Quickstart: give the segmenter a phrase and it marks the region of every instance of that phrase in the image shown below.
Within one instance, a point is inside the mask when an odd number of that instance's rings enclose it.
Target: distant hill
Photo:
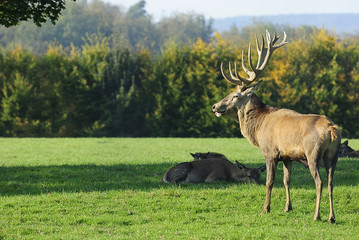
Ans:
[[[215,19],[213,25],[214,29],[219,32],[229,30],[232,25],[236,25],[240,29],[256,22],[260,22],[284,25],[288,25],[292,27],[298,27],[302,25],[307,25],[319,27],[323,27],[329,30],[338,34],[359,34],[359,14],[291,14],[287,15],[283,15],[253,16],[243,16],[231,17],[219,19]]]

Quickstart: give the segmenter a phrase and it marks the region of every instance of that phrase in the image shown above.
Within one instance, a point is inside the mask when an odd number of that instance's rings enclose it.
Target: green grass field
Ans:
[[[271,214],[261,215],[265,196],[265,172],[261,178],[261,185],[226,183],[175,185],[168,185],[159,181],[166,170],[180,162],[191,160],[190,152],[200,152],[213,151],[223,153],[232,161],[237,160],[249,166],[259,166],[264,164],[264,159],[259,150],[252,146],[244,139],[193,139],[171,138],[94,138],[30,139],[0,138],[0,239],[284,239],[359,239],[359,159],[340,158],[334,177],[334,207],[337,220],[336,224],[327,223],[329,208],[325,170],[321,171],[324,182],[321,209],[322,221],[312,221],[315,205],[315,186],[308,169],[298,163],[293,164],[291,192],[293,211],[289,213],[284,212],[285,192],[282,182],[282,164],[279,165],[272,197]],[[359,140],[350,140],[349,145],[359,150]]]

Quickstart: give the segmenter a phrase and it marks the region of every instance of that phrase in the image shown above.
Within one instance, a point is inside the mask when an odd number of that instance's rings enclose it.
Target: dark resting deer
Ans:
[[[244,63],[242,50],[242,69],[248,74],[249,78],[244,78],[239,75],[236,68],[236,64],[234,64],[234,73],[229,63],[229,76],[223,71],[223,64],[221,64],[221,71],[223,76],[228,82],[237,86],[237,90],[231,93],[222,100],[214,105],[212,109],[217,117],[223,116],[227,116],[236,120],[239,124],[242,135],[253,145],[259,148],[265,157],[266,161],[267,174],[266,183],[266,197],[262,214],[270,212],[270,199],[278,162],[283,160],[283,166],[284,176],[283,180],[286,191],[286,197],[285,212],[292,210],[290,195],[290,178],[292,166],[292,161],[298,161],[308,166],[316,186],[316,207],[314,215],[314,220],[320,220],[320,204],[322,189],[322,182],[319,170],[319,166],[324,164],[328,178],[328,188],[330,208],[329,217],[329,221],[335,223],[335,216],[333,208],[333,176],[338,157],[338,150],[341,140],[341,135],[337,125],[336,125],[326,116],[311,114],[301,114],[289,109],[280,109],[264,104],[255,93],[263,81],[254,82],[266,67],[273,52],[287,43],[285,32],[282,42],[276,44],[281,36],[274,35],[273,40],[270,34],[266,30],[266,38],[267,46],[265,46],[265,39],[262,34],[262,43],[260,47],[256,37],[256,41],[258,56],[258,61],[256,67],[253,66],[251,59],[251,50],[249,44],[248,54],[248,58],[250,69],[247,69]]]
[[[339,157],[357,158],[359,158],[359,150],[355,150],[351,148],[348,144],[348,140],[347,140],[340,144],[339,151]]]
[[[259,184],[260,174],[262,172],[266,169],[264,165],[258,168],[248,168],[242,164],[237,161],[235,165],[224,156],[224,155],[216,153],[195,153],[203,156],[200,160],[189,162],[183,162],[169,169],[163,176],[162,181],[166,183],[204,183],[220,181],[246,182],[251,183],[255,183]]]

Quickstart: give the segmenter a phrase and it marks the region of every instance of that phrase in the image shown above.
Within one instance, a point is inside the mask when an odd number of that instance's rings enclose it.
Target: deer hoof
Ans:
[[[291,205],[290,204],[287,208],[286,206],[284,211],[286,212],[289,212],[293,210]]]
[[[262,211],[260,215],[262,215],[270,213],[270,211],[269,211],[265,209],[265,210]]]

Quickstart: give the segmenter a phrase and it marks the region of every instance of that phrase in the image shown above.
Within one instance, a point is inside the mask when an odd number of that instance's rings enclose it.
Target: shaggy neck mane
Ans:
[[[257,130],[261,125],[265,117],[272,112],[279,110],[271,106],[264,104],[254,93],[250,100],[240,109],[238,109],[238,118],[242,135],[254,145],[258,147],[257,134],[256,135]]]

